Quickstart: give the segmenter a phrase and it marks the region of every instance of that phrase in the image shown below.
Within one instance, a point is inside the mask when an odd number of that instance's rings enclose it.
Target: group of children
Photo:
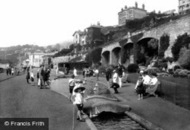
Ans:
[[[82,117],[83,113],[84,115],[83,108],[83,103],[84,101],[83,96],[84,98],[84,93],[85,87],[83,87],[83,82],[80,80],[76,80],[74,74],[73,76],[72,74],[71,79],[69,79],[69,85],[70,99],[77,108],[78,109],[77,114],[77,120],[84,121]]]
[[[138,100],[144,99],[143,98],[143,96],[144,94],[153,95],[156,97],[158,96],[155,93],[157,89],[157,88],[160,83],[158,80],[156,73],[152,72],[149,72],[149,73],[146,71],[140,71],[140,75],[138,80],[137,81],[135,88],[136,92],[138,95]]]

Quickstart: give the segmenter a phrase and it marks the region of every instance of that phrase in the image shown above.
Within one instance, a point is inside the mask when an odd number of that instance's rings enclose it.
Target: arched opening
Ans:
[[[102,64],[106,66],[109,65],[110,59],[110,52],[108,51],[106,51],[102,53]]]
[[[117,47],[113,49],[112,52],[112,63],[110,64],[117,66],[118,64],[119,62],[120,64],[121,55],[120,57],[121,48],[119,47]]]
[[[158,39],[152,38],[144,38],[137,42],[137,46],[136,50],[137,56],[137,63],[145,66],[149,65],[151,61],[157,57],[158,57]]]

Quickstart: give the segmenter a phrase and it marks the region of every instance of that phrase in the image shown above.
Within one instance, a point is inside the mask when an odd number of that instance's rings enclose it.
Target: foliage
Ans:
[[[166,57],[165,60],[170,62],[171,64],[174,60],[174,58],[173,57]]]
[[[129,64],[127,68],[128,73],[135,73],[139,71],[139,66],[136,64]]]
[[[186,50],[181,57],[180,57],[178,61],[181,66],[186,69],[189,69],[190,71],[190,49],[188,50]]]
[[[55,57],[64,56],[72,52],[75,47],[75,46],[76,45],[72,44],[68,47],[70,48],[64,48],[60,51],[53,56]]]
[[[64,49],[66,48],[63,49],[54,55],[54,57],[64,56],[71,52],[73,50],[69,49]]]
[[[170,38],[167,34],[163,34],[160,38],[160,45],[158,53],[159,58],[163,58],[164,56],[165,51],[168,49],[169,45]]]
[[[100,63],[101,57],[102,48],[96,48],[94,49],[88,53],[85,59],[88,63],[93,64],[91,63],[95,64]]]
[[[190,39],[190,35],[189,35],[186,33],[182,35],[179,35],[174,43],[174,44],[171,49],[174,59],[174,61],[177,61],[178,60],[180,51],[182,47],[185,47],[189,49]]]
[[[148,43],[148,48],[157,49],[158,47],[158,41],[155,39],[151,39]]]
[[[190,73],[190,71],[185,69],[176,69],[174,72],[174,77],[188,77],[188,76]]]
[[[165,59],[161,59],[159,60],[155,63],[154,67],[157,67],[161,69],[163,68],[167,68],[167,61]]]

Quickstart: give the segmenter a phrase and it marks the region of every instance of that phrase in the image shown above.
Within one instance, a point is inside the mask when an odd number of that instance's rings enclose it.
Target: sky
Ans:
[[[138,2],[138,7],[142,7],[142,4],[145,4],[145,9],[149,12],[155,10],[156,12],[160,11],[163,12],[169,10],[176,9],[176,12],[178,12],[178,0],[0,0],[0,47],[6,47],[18,45],[31,44],[35,45],[44,46],[60,43],[68,41],[72,41],[73,37],[73,33],[78,30],[83,30],[93,24],[97,24],[97,22],[104,26],[113,26],[118,24],[118,13],[124,6],[131,7],[135,6],[135,2]]]

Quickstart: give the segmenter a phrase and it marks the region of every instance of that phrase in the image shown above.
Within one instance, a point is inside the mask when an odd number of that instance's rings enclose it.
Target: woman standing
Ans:
[[[28,84],[30,84],[29,80],[30,78],[30,72],[31,71],[27,70],[26,79]]]

